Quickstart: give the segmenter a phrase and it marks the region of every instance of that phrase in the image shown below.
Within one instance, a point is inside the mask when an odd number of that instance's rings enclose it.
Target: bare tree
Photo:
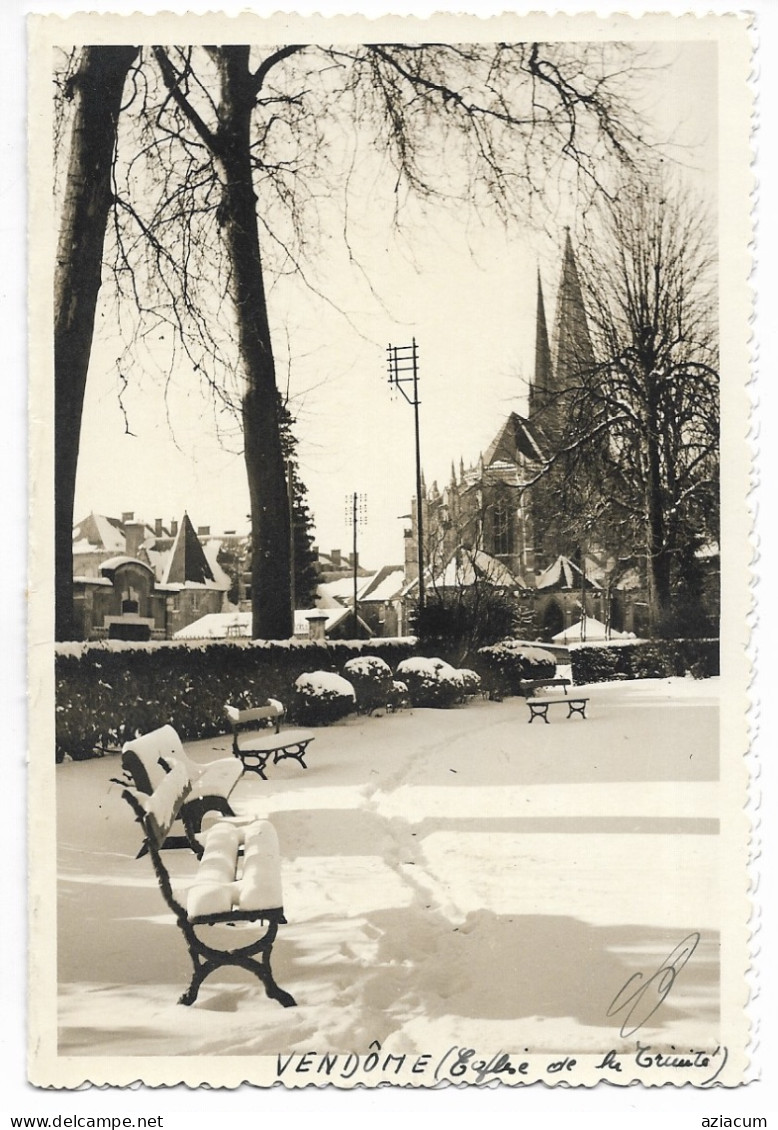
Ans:
[[[55,638],[68,639],[73,635],[73,559],[72,552],[73,510],[83,404],[94,329],[95,310],[102,279],[102,262],[107,220],[112,201],[111,180],[122,95],[129,70],[138,54],[138,47],[86,47],[76,70],[68,77],[63,96],[74,103],[68,166],[66,170],[54,283],[55,444]]]
[[[604,213],[604,222],[582,260],[594,360],[575,374],[565,392],[569,409],[567,431],[560,444],[562,510],[581,535],[596,533],[601,545],[632,546],[634,554],[645,562],[651,629],[659,633],[671,630],[672,594],[690,543],[719,539],[719,395],[716,270],[714,230],[703,206],[680,187],[669,187],[665,176],[651,182],[628,186]]]
[[[152,49],[161,84],[146,59],[136,75],[135,96],[122,141],[114,214],[116,293],[132,302],[135,336],[147,334],[151,324],[171,325],[191,367],[200,373],[225,404],[240,399],[254,543],[252,585],[254,635],[283,636],[291,632],[287,513],[278,422],[272,322],[267,297],[267,270],[302,270],[319,200],[338,186],[345,204],[359,144],[347,140],[366,136],[395,172],[395,218],[401,219],[407,194],[442,203],[456,199],[497,209],[506,217],[525,214],[561,184],[577,183],[585,198],[608,185],[607,162],[629,163],[641,148],[641,129],[625,95],[629,79],[624,49],[610,44],[368,45],[352,48],[289,45],[259,53],[246,46]],[[231,298],[229,313],[221,308],[225,289]]]

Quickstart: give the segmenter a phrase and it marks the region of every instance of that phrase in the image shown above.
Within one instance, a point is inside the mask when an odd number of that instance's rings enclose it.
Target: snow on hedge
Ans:
[[[344,669],[351,676],[370,678],[391,678],[391,668],[382,658],[375,656],[360,656],[346,662]]]
[[[322,671],[301,674],[295,682],[295,687],[299,692],[304,693],[312,697],[328,698],[333,697],[346,697],[355,700],[355,694],[353,686],[343,677],[333,672]]]
[[[434,657],[413,657],[402,661],[398,666],[396,674],[407,686],[412,701],[415,706],[449,706],[462,699],[465,693],[465,682],[460,671],[440,658]]]
[[[401,661],[397,668],[396,674],[404,677],[409,676],[430,679],[434,681],[451,681],[455,683],[461,682],[458,671],[451,665],[439,658],[419,657],[414,657]]]

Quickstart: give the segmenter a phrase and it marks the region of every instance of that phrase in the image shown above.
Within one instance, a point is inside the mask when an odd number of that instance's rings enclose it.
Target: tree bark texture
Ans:
[[[231,268],[230,288],[236,316],[239,354],[246,385],[242,406],[245,459],[250,497],[252,532],[252,637],[286,639],[294,633],[291,600],[290,525],[284,463],[279,426],[276,380],[259,241],[255,196],[250,159],[251,118],[255,97],[249,66],[249,48],[244,46],[220,47],[217,57],[221,83],[216,159],[222,179],[222,222]]]
[[[108,214],[112,202],[111,173],[117,137],[117,124],[125,81],[139,50],[132,46],[86,47],[72,85],[76,104],[56,262],[54,291],[55,470],[55,637],[59,640],[74,638],[72,537],[74,500],[84,396],[93,336],[96,305],[102,278],[102,259]]]

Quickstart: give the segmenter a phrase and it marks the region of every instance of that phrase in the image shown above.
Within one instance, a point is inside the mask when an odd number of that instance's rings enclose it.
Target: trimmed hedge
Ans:
[[[392,668],[415,651],[414,639],[374,639],[363,641],[245,641],[134,643],[116,641],[57,645],[55,652],[56,703],[56,759],[86,759],[118,747],[137,735],[170,723],[185,742],[225,733],[223,706],[228,701],[239,707],[256,706],[270,697],[279,698],[290,711],[293,706],[295,681],[303,672],[315,670],[340,671],[350,659],[365,653],[383,658]]]
[[[719,675],[719,639],[678,639],[620,644],[616,646],[586,645],[570,649],[573,683],[578,684],[601,682],[619,679],[630,680],[648,678],[664,678],[691,675],[695,678],[707,678]]]
[[[497,644],[479,649],[476,656],[476,667],[482,679],[485,690],[494,698],[521,694],[521,681],[529,679],[553,678],[556,668],[556,661],[553,654],[537,647],[509,638]]]

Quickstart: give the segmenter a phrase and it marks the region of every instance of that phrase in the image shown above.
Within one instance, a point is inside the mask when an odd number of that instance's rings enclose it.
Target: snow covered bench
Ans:
[[[527,698],[534,694],[535,690],[540,687],[562,687],[566,697],[567,693],[567,687],[571,685],[571,680],[566,678],[558,677],[548,678],[526,679],[520,681],[520,690]]]
[[[213,971],[224,966],[238,966],[254,974],[263,984],[267,995],[287,1008],[296,1004],[294,998],[275,983],[269,961],[279,925],[286,923],[282,897],[279,848],[275,828],[266,820],[239,821],[220,818],[199,835],[203,850],[196,876],[181,900],[176,896],[161,851],[173,823],[192,790],[192,784],[184,764],[173,761],[151,794],[127,785],[122,792],[140,824],[160,890],[186,940],[193,967],[192,981],[178,1002],[189,1006],[196,1000],[202,982]],[[212,927],[232,927],[223,932],[225,944],[221,945]]]
[[[224,709],[233,733],[233,752],[245,770],[255,772],[266,781],[265,770],[271,758],[274,765],[286,758],[294,758],[305,769],[304,757],[307,747],[316,735],[312,731],[303,729],[280,729],[285,707],[277,700],[269,699],[266,706],[241,710],[228,703]],[[272,732],[256,733],[257,729],[272,725]]]
[[[585,720],[586,716],[585,710],[589,700],[587,696],[563,697],[547,697],[536,699],[530,698],[526,700],[530,712],[529,723],[533,722],[536,717],[542,717],[545,723],[549,723],[548,714],[549,708],[560,705],[567,707],[567,718],[571,718],[575,713]]]
[[[172,726],[166,725],[124,744],[122,751],[122,766],[128,783],[147,795],[152,794],[168,773],[170,764],[175,761],[183,765],[190,781],[190,790],[180,813],[187,839],[196,852],[196,838],[206,812],[215,812],[225,816],[235,815],[228,800],[242,774],[242,768],[229,758],[223,758],[204,764],[193,761],[186,754],[178,734]]]

